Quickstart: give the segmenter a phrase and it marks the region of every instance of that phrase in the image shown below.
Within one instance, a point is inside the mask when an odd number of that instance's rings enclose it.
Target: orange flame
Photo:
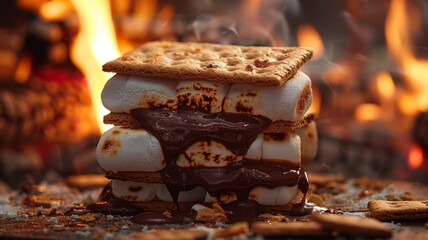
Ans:
[[[422,149],[419,145],[415,144],[413,145],[412,145],[408,153],[407,162],[409,167],[413,170],[420,168],[423,162],[423,153]]]
[[[88,86],[91,93],[92,101],[99,126],[101,131],[106,131],[109,127],[103,124],[103,116],[109,112],[103,107],[100,96],[103,87],[111,74],[104,73],[101,69],[102,64],[110,60],[117,58],[120,54],[118,49],[112,20],[110,14],[110,8],[109,1],[99,0],[93,0],[89,1],[81,0],[72,0],[80,20],[80,30],[78,35],[72,48],[72,59],[75,64],[84,74],[87,80]]]
[[[386,30],[386,39],[388,47],[390,53],[400,65],[408,85],[409,90],[400,94],[400,98],[399,107],[402,113],[409,115],[414,115],[418,112],[428,110],[428,83],[427,79],[428,73],[428,60],[419,59],[414,56],[413,51],[412,33],[409,31],[411,26],[419,26],[418,21],[422,21],[419,13],[414,9],[410,9],[408,5],[409,1],[401,0],[392,0],[386,21],[385,32]]]
[[[310,47],[313,49],[314,53],[313,59],[319,59],[324,53],[324,46],[321,38],[319,34],[315,28],[309,25],[305,24],[303,24],[298,28],[297,37],[298,45],[302,47]]]

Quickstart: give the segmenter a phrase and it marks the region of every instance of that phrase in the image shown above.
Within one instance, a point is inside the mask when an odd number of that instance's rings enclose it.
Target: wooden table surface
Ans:
[[[25,198],[25,194],[20,194],[16,191],[0,194],[0,239],[48,239],[107,238],[126,237],[133,233],[145,231],[148,227],[132,223],[130,217],[114,216],[108,216],[90,213],[79,215],[64,215],[65,205],[61,205],[54,210],[52,208],[32,207],[22,204]],[[363,216],[370,216],[367,207],[367,201],[374,199],[391,199],[414,198],[419,200],[428,199],[428,186],[422,184],[396,181],[375,181],[363,178],[359,179],[346,179],[331,175],[324,175],[309,173],[313,196],[323,196],[325,206],[348,215]],[[54,198],[60,198],[68,204],[73,203],[88,203],[95,200],[100,191],[101,187],[90,190],[79,191],[74,188],[69,188],[63,181],[57,183],[44,185],[52,194]],[[428,239],[428,226],[424,226],[428,219],[422,221],[402,222],[390,222],[384,223],[394,231],[391,239]],[[248,240],[254,237],[248,234]],[[339,239],[344,239],[342,235]],[[308,198],[311,199],[311,193]]]

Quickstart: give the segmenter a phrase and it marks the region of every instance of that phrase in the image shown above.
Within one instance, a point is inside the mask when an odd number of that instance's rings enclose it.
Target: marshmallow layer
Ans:
[[[116,172],[121,171],[144,171],[153,172],[162,170],[165,166],[163,154],[160,144],[156,137],[155,137],[143,129],[131,129],[116,126],[104,133],[99,140],[96,150],[97,160],[103,170]]]
[[[224,112],[239,113],[244,113],[264,116],[274,121],[278,120],[291,121],[295,121],[301,118],[308,109],[312,101],[312,95],[311,82],[308,76],[302,72],[298,72],[294,77],[281,86],[266,86],[262,87],[251,84],[233,84],[230,89],[223,106]]]
[[[301,157],[301,146],[300,137],[293,133],[281,133],[275,134],[268,133],[264,134],[259,134],[244,157],[235,155],[222,144],[214,141],[204,141],[196,142],[191,146],[182,154],[180,154],[177,160],[177,165],[181,167],[223,167],[244,159],[259,161],[265,161],[266,163],[300,165]],[[152,135],[148,132],[142,129],[134,129],[115,126],[103,134],[100,139],[96,149],[97,157],[97,161],[104,170],[113,172],[124,171],[131,171],[154,172],[162,170],[165,166],[165,162],[162,150],[159,141]]]
[[[160,200],[169,202],[173,201],[171,196],[164,184],[150,183],[137,182],[116,180],[112,180],[112,192],[115,197],[125,200],[135,202],[146,202],[155,200],[156,198]],[[178,201],[183,202],[202,201],[206,195],[206,191],[201,187],[197,187],[193,189],[188,191],[181,191],[178,196]]]
[[[178,82],[169,80],[155,80],[147,79],[137,76],[130,76],[117,74],[108,81],[105,86],[101,95],[104,106],[112,112],[119,113],[123,112],[128,113],[133,109],[139,108],[150,109],[164,109],[162,110],[175,109],[178,107],[188,107],[201,109],[210,112],[219,112],[244,113],[263,116],[272,120],[295,121],[301,118],[308,109],[312,101],[312,95],[311,82],[308,76],[302,72],[298,72],[295,76],[280,86],[263,86],[248,84],[231,84],[203,81],[182,81]]]
[[[112,180],[112,192],[115,197],[128,201],[135,202],[145,202],[152,201],[157,199],[161,201],[172,202],[172,198],[165,185],[163,184],[126,181],[116,180]],[[290,187],[286,186],[281,186],[273,189],[269,189],[262,187],[256,187],[249,193],[249,199],[257,202],[262,205],[269,205],[273,206],[278,205],[286,205],[298,195],[298,187],[294,186]],[[236,200],[236,195],[232,194],[224,194],[218,199],[209,195],[206,190],[201,187],[197,187],[188,191],[180,191],[178,198],[178,202],[191,202],[195,201],[218,202],[228,203]]]
[[[202,109],[208,112],[214,113],[222,111],[223,100],[226,96],[230,86],[230,84],[204,81],[180,81],[177,86],[176,91],[178,101],[180,106],[188,107],[198,109]]]
[[[318,145],[318,139],[317,128],[314,120],[307,125],[294,131],[300,138],[301,140],[302,160],[305,161],[314,159],[317,153]]]
[[[177,109],[178,103],[176,96],[176,90],[177,82],[168,80],[157,80],[145,79],[143,82],[140,77],[134,76],[122,75],[116,74],[106,83],[101,94],[101,98],[104,106],[112,112],[119,113],[123,112],[128,113],[133,109],[139,108],[148,109],[153,109],[151,108],[166,110]]]

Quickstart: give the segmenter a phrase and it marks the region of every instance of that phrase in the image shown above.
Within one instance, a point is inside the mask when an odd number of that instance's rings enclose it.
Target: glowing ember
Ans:
[[[359,106],[355,109],[355,116],[356,120],[361,121],[369,121],[378,120],[380,119],[382,114],[382,110],[379,106],[374,104],[364,103],[364,104],[357,105]]]
[[[314,50],[314,54],[313,58],[315,59],[319,59],[324,53],[324,46],[321,38],[319,34],[315,28],[309,25],[305,24],[304,24],[299,27],[297,34],[297,37],[298,45],[304,47],[310,47]]]
[[[386,22],[386,38],[390,53],[400,65],[403,74],[407,81],[409,91],[401,92],[399,106],[402,113],[413,116],[418,112],[428,110],[428,83],[427,79],[428,73],[428,60],[424,60],[416,58],[413,53],[412,31],[411,27],[420,26],[422,25],[417,23],[422,20],[421,16],[417,9],[413,9],[408,6],[409,1],[399,0],[392,0]]]
[[[31,71],[32,61],[32,57],[28,55],[24,56],[20,59],[15,72],[15,79],[18,81],[16,82],[22,83],[26,82],[29,78]]]
[[[72,11],[72,7],[69,1],[65,0],[56,0],[52,1],[49,1],[45,3],[40,7],[39,12],[40,15],[43,19],[52,21],[59,20],[63,18]]]
[[[376,80],[377,89],[380,96],[384,98],[389,99],[393,98],[396,90],[395,91],[395,86],[392,78],[391,75],[386,72],[381,72],[377,74],[375,78]]]
[[[415,144],[413,145],[412,145],[408,153],[407,162],[410,169],[415,170],[421,167],[421,166],[423,162],[423,153],[422,149],[419,145]]]
[[[72,0],[78,14],[81,23],[80,30],[72,50],[72,59],[74,63],[85,75],[92,98],[93,105],[96,112],[97,118],[101,131],[105,131],[108,127],[103,124],[103,116],[109,112],[103,107],[100,96],[103,87],[108,78],[112,75],[101,71],[101,65],[110,60],[117,58],[120,54],[118,49],[112,20],[110,14],[110,8],[109,1],[99,0],[88,1],[82,0]]]

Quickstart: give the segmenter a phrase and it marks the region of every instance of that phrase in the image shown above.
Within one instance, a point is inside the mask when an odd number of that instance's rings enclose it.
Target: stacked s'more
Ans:
[[[191,204],[203,202],[235,203],[256,202],[260,206],[279,207],[287,205],[299,192],[306,193],[308,186],[307,177],[300,161],[315,157],[317,146],[317,135],[313,112],[308,111],[312,101],[312,91],[310,78],[298,69],[312,57],[312,51],[305,48],[277,47],[253,47],[200,43],[149,42],[117,59],[105,64],[102,70],[116,73],[106,84],[101,95],[104,106],[112,112],[104,117],[104,122],[115,126],[101,136],[97,149],[97,161],[106,172],[106,177],[111,179],[111,192],[115,197],[135,204],[149,210],[164,210],[180,204]]]

